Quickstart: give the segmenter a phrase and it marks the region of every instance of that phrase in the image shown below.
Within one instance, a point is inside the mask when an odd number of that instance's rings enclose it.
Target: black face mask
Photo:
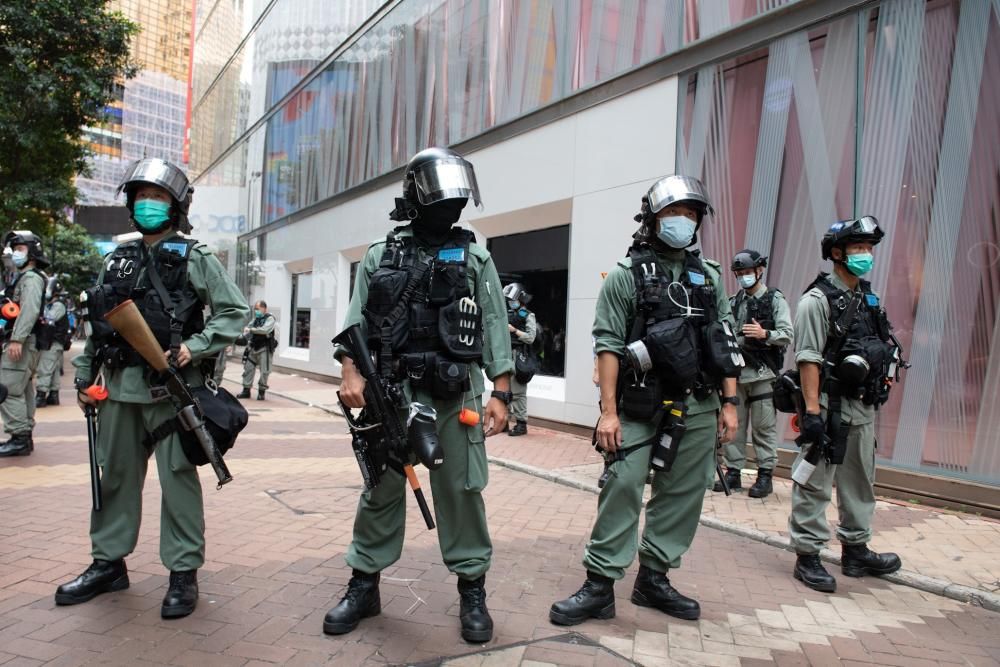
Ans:
[[[413,222],[414,230],[418,236],[422,236],[430,240],[440,240],[444,238],[454,224],[458,222],[462,211],[467,203],[468,199],[447,199],[430,205],[417,205],[418,216]]]

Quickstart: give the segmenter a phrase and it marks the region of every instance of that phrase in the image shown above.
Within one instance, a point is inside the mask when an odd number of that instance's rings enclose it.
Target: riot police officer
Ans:
[[[672,174],[655,182],[642,201],[642,212],[635,218],[642,223],[628,257],[617,264],[604,280],[598,299],[594,325],[601,391],[601,416],[595,433],[599,447],[605,451],[607,467],[599,500],[597,518],[582,560],[588,575],[582,587],[569,598],[552,604],[549,620],[560,625],[573,625],[591,618],[607,619],[615,616],[614,582],[624,577],[638,550],[640,567],[630,600],[681,619],[698,619],[701,605],[673,588],[667,576],[668,569],[677,568],[695,536],[705,491],[714,473],[716,437],[729,442],[736,430],[736,380],[742,363],[719,265],[692,249],[705,216],[712,212],[703,184],[695,178]],[[636,540],[644,487],[651,465],[655,471],[641,541]]]
[[[868,549],[874,507],[875,440],[874,417],[876,409],[888,399],[888,388],[900,356],[886,313],[870,284],[861,278],[873,267],[873,249],[885,236],[872,215],[833,224],[821,240],[822,258],[834,262],[833,274],[821,273],[800,298],[794,325],[795,348],[805,412],[800,425],[803,448],[793,466],[793,478],[798,477],[799,466],[808,461],[816,466],[805,481],[793,485],[789,533],[797,558],[793,576],[815,591],[835,592],[836,580],[821,564],[819,553],[831,535],[825,514],[835,480],[840,518],[836,534],[842,545],[842,574],[853,577],[890,574],[902,567],[898,555],[891,553],[878,554]]]
[[[468,642],[489,642],[494,625],[486,605],[485,574],[491,564],[492,550],[482,493],[488,479],[484,438],[504,430],[510,401],[509,378],[513,365],[500,280],[490,254],[469,231],[455,227],[470,197],[479,206],[480,196],[472,164],[450,149],[430,148],[417,153],[405,168],[403,192],[389,218],[407,223],[371,245],[362,261],[344,327],[360,323],[377,355],[379,372],[389,380],[401,383],[407,398],[433,407],[437,414],[437,434],[444,451],[444,463],[430,474],[439,542],[445,566],[459,578],[461,636]],[[399,559],[403,544],[406,501],[403,477],[389,472],[375,488],[361,494],[346,562],[354,570],[343,600],[326,615],[323,628],[328,635],[351,632],[362,619],[380,613],[379,572]],[[343,348],[336,349],[335,356],[343,364],[342,401],[349,408],[363,407],[365,381]],[[448,322],[480,318],[483,325],[471,336],[453,336]],[[483,414],[482,423],[458,421],[464,407]],[[484,392],[484,371],[495,387],[483,413],[481,396]]]
[[[43,324],[46,333],[39,338],[40,359],[38,365],[35,403],[37,408],[53,405],[59,405],[59,389],[61,372],[63,364],[64,351],[70,340],[71,331],[69,321],[69,310],[64,300],[65,295],[61,282],[53,275],[48,280],[45,294],[46,298],[46,305],[43,312]]]
[[[0,376],[8,390],[8,398],[0,407],[5,432],[10,435],[9,440],[0,444],[0,457],[27,456],[33,451],[32,433],[34,425],[35,402],[31,385],[38,363],[37,337],[42,327],[41,316],[44,303],[47,277],[42,271],[50,264],[44,254],[40,238],[29,231],[12,231],[5,237],[4,246],[10,248],[15,269],[11,283],[5,289],[5,301],[18,307],[19,311],[14,319],[6,320],[3,330],[6,341],[0,365]]]
[[[136,548],[140,523],[142,490],[150,454],[155,456],[162,495],[160,559],[170,571],[169,586],[161,607],[162,618],[178,618],[192,613],[198,601],[197,571],[205,560],[205,526],[201,484],[196,466],[187,459],[171,405],[147,363],[104,319],[104,314],[126,299],[132,298],[166,354],[191,387],[203,385],[217,353],[236,338],[249,315],[245,300],[217,258],[203,244],[177,233],[191,229],[186,221],[193,190],[182,170],[163,160],[148,157],[128,166],[117,192],[124,191],[131,221],[143,238],[119,245],[104,261],[97,285],[85,291],[89,336],[83,353],[74,359],[79,407],[96,403],[84,390],[93,383],[105,384],[109,398],[97,404],[97,456],[103,470],[102,511],[91,513],[90,529],[93,563],[78,577],[58,587],[54,600],[59,606],[83,603],[102,593],[129,588],[129,579],[124,558]],[[211,313],[207,320],[203,316],[206,305]]]
[[[244,353],[243,389],[237,398],[250,398],[255,371],[259,369],[260,373],[258,388],[257,401],[265,400],[265,393],[268,388],[268,379],[271,369],[271,361],[273,352],[276,347],[275,331],[276,321],[275,317],[267,311],[267,305],[265,301],[261,300],[254,305],[254,318],[248,327],[244,328],[243,333],[247,340],[247,346]]]
[[[770,288],[763,282],[763,273],[768,259],[752,249],[743,249],[734,256],[731,267],[741,288],[730,300],[743,357],[746,362],[737,385],[739,427],[734,440],[725,447],[726,475],[730,490],[741,489],[741,472],[744,466],[747,429],[751,425],[757,464],[757,478],[747,494],[753,498],[764,498],[773,492],[772,477],[776,458],[777,435],[775,410],[772,400],[771,384],[783,363],[785,348],[792,340],[792,322],[789,307],[782,293],[775,288]],[[724,491],[720,480],[714,487],[715,492]]]
[[[531,348],[537,333],[537,326],[535,314],[526,308],[525,304],[531,300],[522,283],[514,282],[504,287],[503,293],[507,302],[508,330],[510,334],[512,350],[515,360],[515,367],[511,383],[512,400],[510,411],[515,420],[515,425],[507,434],[515,437],[527,435],[527,385],[537,369],[537,363]]]

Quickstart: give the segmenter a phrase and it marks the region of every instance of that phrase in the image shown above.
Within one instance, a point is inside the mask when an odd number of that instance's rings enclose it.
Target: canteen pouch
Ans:
[[[694,386],[699,370],[699,350],[693,325],[685,318],[672,318],[655,323],[648,328],[644,341],[653,361],[654,369],[660,377],[669,377],[673,384],[686,390]]]

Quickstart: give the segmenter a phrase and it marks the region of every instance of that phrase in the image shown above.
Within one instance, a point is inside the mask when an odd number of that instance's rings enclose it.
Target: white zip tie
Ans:
[[[416,600],[406,611],[405,614],[409,615],[421,604],[427,604],[412,588],[411,584],[420,581],[419,579],[408,579],[392,577],[382,577],[382,580],[387,581],[391,581],[405,584],[410,592]]]

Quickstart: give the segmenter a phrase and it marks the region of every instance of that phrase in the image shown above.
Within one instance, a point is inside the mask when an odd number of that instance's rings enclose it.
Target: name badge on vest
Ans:
[[[693,271],[688,271],[689,282],[690,281],[692,285],[705,285],[706,281],[705,276],[701,273]]]
[[[460,263],[465,260],[465,249],[460,247],[456,248],[443,248],[438,251],[437,256],[437,260],[441,262]]]
[[[161,250],[177,255],[182,258],[186,258],[189,247],[187,243],[181,242],[164,242],[161,246]]]
[[[866,302],[869,307],[876,308],[879,306],[879,300],[877,296],[869,293],[865,295]]]

